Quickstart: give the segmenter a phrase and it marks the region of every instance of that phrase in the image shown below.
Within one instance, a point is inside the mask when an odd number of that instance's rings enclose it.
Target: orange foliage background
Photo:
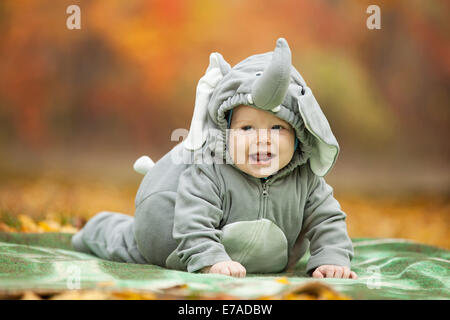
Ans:
[[[250,55],[273,50],[277,37],[286,37],[292,50],[293,62],[315,94],[341,146],[340,157],[328,180],[349,215],[349,228],[352,236],[404,237],[450,247],[447,231],[449,226],[449,95],[450,55],[448,1],[376,1],[381,9],[381,30],[368,30],[366,9],[373,1],[248,0],[244,1],[172,0],[128,1],[110,0],[5,0],[0,3],[0,209],[5,221],[24,214],[42,218],[47,215],[88,217],[101,210],[133,212],[133,197],[141,178],[130,169],[134,160],[144,153],[157,160],[177,142],[170,141],[170,133],[176,128],[188,128],[192,114],[197,82],[207,69],[209,53],[219,51],[232,66]],[[66,7],[75,3],[81,7],[81,30],[68,30]]]

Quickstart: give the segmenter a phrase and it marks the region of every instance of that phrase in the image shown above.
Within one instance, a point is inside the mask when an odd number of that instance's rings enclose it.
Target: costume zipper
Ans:
[[[243,261],[245,257],[252,252],[255,245],[259,238],[261,233],[264,228],[264,225],[260,224],[254,231],[252,235],[251,234],[251,239],[246,246],[242,251],[241,256],[239,257],[242,259],[237,261]],[[261,210],[260,210],[258,219],[266,218],[265,217],[267,204],[268,192],[268,182],[266,179],[266,181],[262,183],[262,198],[261,196],[262,205],[260,206]]]
[[[265,181],[262,185],[263,190],[262,193],[262,202],[263,200],[262,211],[261,218],[265,218],[266,212],[267,203],[268,195],[268,181]]]

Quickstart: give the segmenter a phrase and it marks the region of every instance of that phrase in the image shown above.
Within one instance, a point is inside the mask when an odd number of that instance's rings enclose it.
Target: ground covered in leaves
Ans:
[[[82,227],[90,217],[103,210],[120,212],[132,215],[134,211],[134,199],[141,177],[127,180],[111,180],[79,175],[71,176],[47,172],[36,175],[12,175],[0,180],[0,231],[33,233],[54,232],[74,233]],[[365,237],[372,238],[403,238],[448,249],[450,248],[450,236],[448,232],[450,224],[450,197],[445,194],[425,194],[419,193],[391,196],[380,194],[375,195],[358,193],[341,193],[335,189],[335,196],[346,213],[349,235],[353,238]],[[182,299],[232,299],[236,298],[225,294],[195,296],[187,286],[176,286],[161,293],[155,293],[129,289],[117,291],[106,288],[82,290],[0,292],[0,299]],[[328,285],[317,283],[307,286],[298,286],[277,296],[259,297],[263,299],[348,299],[347,296],[337,293]],[[280,278],[274,281],[289,282],[287,278]]]
[[[203,300],[240,300],[243,298],[223,293],[195,293],[187,284],[179,285],[167,288],[159,292],[153,292],[142,290],[127,289],[119,290],[109,290],[106,283],[104,289],[100,283],[99,289],[77,290],[29,290],[13,292],[0,292],[0,299],[7,300],[84,300],[176,300],[180,299]],[[285,277],[281,277],[273,281],[280,283],[285,284],[287,289],[276,295],[266,296],[260,296],[257,300],[350,300],[351,298],[343,294],[336,292],[331,286],[317,281],[313,281],[303,284],[292,286]]]
[[[17,177],[0,181],[0,231],[47,232],[76,232],[87,220],[98,212],[105,210],[134,215],[134,198],[140,182],[140,176],[134,181],[108,181],[85,177],[70,178],[54,174],[46,173],[38,176],[26,177]],[[335,196],[347,214],[348,231],[351,237],[365,237],[402,238],[450,249],[450,196],[443,194],[405,194],[397,196],[341,193],[335,189]]]

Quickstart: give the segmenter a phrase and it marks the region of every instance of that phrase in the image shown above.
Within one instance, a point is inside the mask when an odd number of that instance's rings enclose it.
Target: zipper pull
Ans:
[[[267,183],[264,183],[263,186],[263,190],[262,194],[265,198],[268,194],[267,185]]]

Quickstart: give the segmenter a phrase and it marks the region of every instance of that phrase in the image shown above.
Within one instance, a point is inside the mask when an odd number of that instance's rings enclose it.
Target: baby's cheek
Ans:
[[[236,164],[243,164],[247,162],[248,154],[247,156],[248,144],[249,142],[247,137],[243,136],[235,135],[231,136],[230,137],[230,145],[231,157]]]
[[[292,158],[294,154],[294,147],[293,143],[291,147],[291,145],[287,143],[281,146],[280,147],[280,160],[279,158],[280,163],[280,167],[283,167],[289,163]]]

